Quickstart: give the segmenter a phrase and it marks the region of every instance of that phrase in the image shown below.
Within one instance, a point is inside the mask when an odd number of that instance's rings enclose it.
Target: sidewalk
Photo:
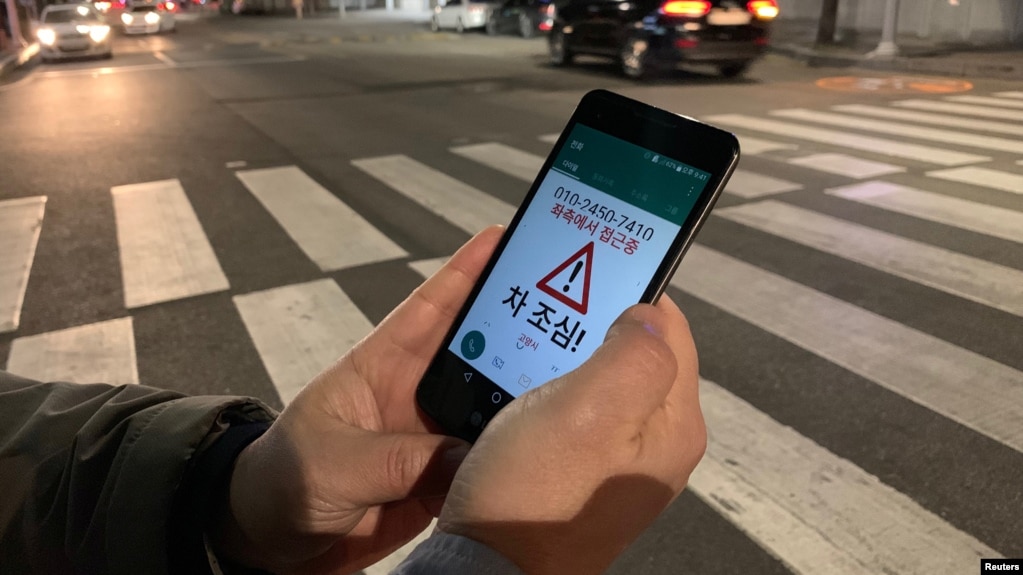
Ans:
[[[809,66],[836,67],[854,67],[878,70],[909,72],[915,74],[933,74],[957,77],[982,77],[1015,80],[1023,80],[1023,46],[979,46],[968,44],[956,44],[938,43],[912,36],[899,36],[896,42],[900,50],[899,56],[891,59],[874,59],[868,55],[880,41],[878,34],[861,34],[846,39],[835,45],[819,47],[814,45],[818,22],[801,20],[779,20],[774,22],[772,52],[804,62]]]
[[[16,69],[31,60],[39,51],[39,44],[34,42],[17,49],[10,49],[0,52],[0,81]]]

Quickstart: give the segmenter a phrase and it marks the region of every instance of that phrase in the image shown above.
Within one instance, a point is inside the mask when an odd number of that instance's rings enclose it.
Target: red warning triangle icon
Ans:
[[[594,245],[593,241],[585,246],[566,260],[538,282],[535,286],[545,293],[583,315],[587,314]],[[550,283],[558,277],[557,287],[552,287]],[[578,296],[576,299],[569,297],[568,292]],[[580,284],[582,289],[577,289]]]

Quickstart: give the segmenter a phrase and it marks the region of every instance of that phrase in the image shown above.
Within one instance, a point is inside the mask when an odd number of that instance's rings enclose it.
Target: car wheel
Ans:
[[[456,32],[460,34],[464,33],[465,29],[462,19],[459,17],[456,22]]]
[[[535,34],[535,28],[532,23],[531,19],[527,16],[523,14],[519,18],[519,29],[520,35],[524,38],[532,38]]]
[[[649,55],[649,43],[646,39],[638,38],[631,38],[626,41],[621,50],[619,60],[623,74],[631,79],[640,80],[647,78],[650,74]]]
[[[567,45],[567,41],[562,29],[558,28],[551,33],[549,40],[549,56],[551,65],[559,67],[572,64],[573,55]]]
[[[749,63],[742,63],[740,64],[726,65],[719,68],[721,75],[727,78],[735,78],[742,75],[749,67]]]
[[[432,17],[434,18],[431,18],[430,27],[433,32],[439,32],[440,28],[439,23],[436,17]]]
[[[487,34],[492,36],[497,35],[498,32],[496,20],[491,16],[487,21],[485,26],[485,30]]]

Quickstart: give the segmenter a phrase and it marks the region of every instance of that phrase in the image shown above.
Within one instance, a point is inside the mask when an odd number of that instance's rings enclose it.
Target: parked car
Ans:
[[[488,34],[515,33],[525,38],[533,37],[537,32],[546,32],[551,30],[555,9],[554,3],[550,0],[506,0],[492,9],[485,27]]]
[[[616,58],[626,76],[639,79],[657,71],[687,64],[709,64],[717,67],[723,76],[732,77],[740,75],[767,50],[770,34],[770,22],[780,13],[776,0],[569,0],[565,5],[559,6],[549,38],[550,62],[556,66],[568,65],[578,53]]]
[[[96,56],[108,58],[112,56],[110,33],[110,26],[106,24],[103,18],[92,6],[85,4],[64,4],[62,5],[50,5],[43,9],[36,35],[40,45],[41,56],[44,61],[73,57]]]
[[[434,9],[434,13],[431,19],[431,29],[436,32],[442,29],[453,29],[460,33],[470,29],[483,28],[486,24],[494,4],[477,0],[449,0]]]
[[[154,34],[166,31],[172,31],[176,29],[175,19],[173,11],[167,9],[167,4],[175,5],[171,2],[161,2],[157,3],[134,3],[128,6],[120,16],[125,34]]]

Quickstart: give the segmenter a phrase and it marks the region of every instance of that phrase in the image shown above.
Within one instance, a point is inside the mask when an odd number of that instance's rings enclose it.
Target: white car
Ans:
[[[166,8],[165,3],[135,3],[126,8],[120,17],[126,34],[152,34],[175,30],[175,20],[173,12]]]
[[[64,58],[91,56],[112,57],[110,27],[93,7],[83,4],[48,5],[41,13],[39,26],[36,31],[36,36],[39,41],[42,60],[47,61]]]
[[[468,29],[484,28],[495,4],[473,0],[447,0],[447,2],[437,6],[431,19],[431,29],[436,32],[442,29],[453,29],[460,33]]]

